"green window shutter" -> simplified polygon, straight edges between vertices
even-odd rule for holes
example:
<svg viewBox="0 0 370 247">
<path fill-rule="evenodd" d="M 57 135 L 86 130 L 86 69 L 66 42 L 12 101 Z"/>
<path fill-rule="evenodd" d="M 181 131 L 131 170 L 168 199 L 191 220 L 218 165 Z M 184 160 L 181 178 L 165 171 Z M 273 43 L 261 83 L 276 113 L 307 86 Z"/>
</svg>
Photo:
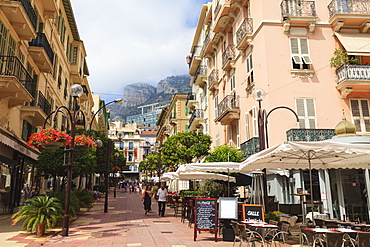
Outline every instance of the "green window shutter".
<svg viewBox="0 0 370 247">
<path fill-rule="evenodd" d="M 187 123 L 185 126 L 185 132 L 189 132 L 189 125 Z"/>
<path fill-rule="evenodd" d="M 27 142 L 28 134 L 28 122 L 25 120 L 23 120 L 22 133 L 22 139 Z"/>
</svg>

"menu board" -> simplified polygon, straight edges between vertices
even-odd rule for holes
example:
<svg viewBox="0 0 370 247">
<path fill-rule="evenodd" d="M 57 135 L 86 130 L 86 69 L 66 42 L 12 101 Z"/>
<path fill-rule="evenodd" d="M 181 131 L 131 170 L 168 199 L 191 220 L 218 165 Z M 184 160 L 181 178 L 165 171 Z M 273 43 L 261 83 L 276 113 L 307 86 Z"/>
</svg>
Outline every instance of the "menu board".
<svg viewBox="0 0 370 247">
<path fill-rule="evenodd" d="M 194 234 L 194 241 L 196 241 L 197 233 L 197 231 L 214 231 L 215 233 L 215 240 L 217 243 L 217 199 L 211 198 L 196 198 L 195 201 L 195 213 L 194 211 L 195 218 L 194 223 L 195 221 Z"/>
<path fill-rule="evenodd" d="M 264 221 L 263 205 L 253 204 L 243 204 L 243 220 L 259 220 Z"/>
<path fill-rule="evenodd" d="M 237 220 L 238 218 L 238 198 L 236 197 L 220 197 L 219 200 L 219 212 L 218 219 L 230 219 Z"/>
</svg>

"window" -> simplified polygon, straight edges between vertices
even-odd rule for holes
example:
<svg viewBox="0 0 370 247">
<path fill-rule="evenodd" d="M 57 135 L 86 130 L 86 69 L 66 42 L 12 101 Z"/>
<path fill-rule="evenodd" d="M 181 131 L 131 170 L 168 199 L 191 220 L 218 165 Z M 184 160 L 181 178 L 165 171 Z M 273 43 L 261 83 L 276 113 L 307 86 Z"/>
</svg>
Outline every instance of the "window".
<svg viewBox="0 0 370 247">
<path fill-rule="evenodd" d="M 247 111 L 245 114 L 245 120 L 246 126 L 245 124 L 246 136 L 246 140 L 249 140 L 250 138 L 250 131 L 249 118 L 249 114 Z"/>
<path fill-rule="evenodd" d="M 133 150 L 133 145 L 134 147 L 133 143 L 134 142 L 129 142 L 129 150 Z"/>
<path fill-rule="evenodd" d="M 254 80 L 253 69 L 252 54 L 246 59 L 247 69 L 246 67 L 247 77 L 247 87 L 249 87 L 253 85 L 254 85 Z"/>
<path fill-rule="evenodd" d="M 219 133 L 216 133 L 216 137 L 215 144 L 216 146 L 220 146 L 220 142 Z"/>
<path fill-rule="evenodd" d="M 310 64 L 312 64 L 313 63 L 310 57 L 309 52 L 308 39 L 303 37 L 304 38 L 299 38 L 295 37 L 290 39 L 291 56 L 292 62 L 292 68 L 295 69 L 310 69 Z"/>
<path fill-rule="evenodd" d="M 134 153 L 130 152 L 128 154 L 128 161 L 132 162 L 133 160 L 133 154 Z"/>
<path fill-rule="evenodd" d="M 71 62 L 72 64 L 76 64 L 77 62 L 78 47 L 73 47 L 72 61 Z"/>
<path fill-rule="evenodd" d="M 316 127 L 316 121 L 315 106 L 315 102 L 313 98 L 297 98 L 296 100 L 295 98 L 296 104 L 296 110 L 299 120 L 299 128 L 306 129 L 315 129 Z"/>
<path fill-rule="evenodd" d="M 256 107 L 254 106 L 253 105 L 251 112 L 252 119 L 253 131 L 253 137 L 257 137 L 259 136 L 258 129 L 258 111 Z"/>
<path fill-rule="evenodd" d="M 368 100 L 366 99 L 350 99 L 350 103 L 352 118 L 354 123 L 356 127 L 356 132 L 362 132 L 360 133 L 370 132 L 370 120 L 369 109 Z"/>
<path fill-rule="evenodd" d="M 215 96 L 214 100 L 215 114 L 215 118 L 218 117 L 218 96 L 219 95 Z"/>
<path fill-rule="evenodd" d="M 230 80 L 231 92 L 234 92 L 236 84 L 235 80 L 235 76 L 236 75 L 232 76 Z"/>
<path fill-rule="evenodd" d="M 5 54 L 6 47 L 6 43 L 8 31 L 3 23 L 0 20 L 0 54 L 3 55 Z"/>
<path fill-rule="evenodd" d="M 124 148 L 124 142 L 120 142 L 119 145 L 119 150 L 123 150 Z"/>
<path fill-rule="evenodd" d="M 240 134 L 239 125 L 239 121 L 237 121 L 236 128 L 236 147 L 239 148 L 240 148 Z"/>
</svg>

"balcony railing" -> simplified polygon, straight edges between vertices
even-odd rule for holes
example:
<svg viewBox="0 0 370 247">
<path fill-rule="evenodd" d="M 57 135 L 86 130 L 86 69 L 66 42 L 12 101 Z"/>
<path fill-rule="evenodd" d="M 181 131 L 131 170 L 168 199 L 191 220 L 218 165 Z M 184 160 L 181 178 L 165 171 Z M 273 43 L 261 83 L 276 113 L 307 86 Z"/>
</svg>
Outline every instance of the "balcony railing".
<svg viewBox="0 0 370 247">
<path fill-rule="evenodd" d="M 311 141 L 321 141 L 325 140 L 330 139 L 334 136 L 335 136 L 335 130 L 333 129 L 291 129 L 286 132 L 288 141 L 302 141 L 306 142 Z"/>
<path fill-rule="evenodd" d="M 46 115 L 49 115 L 51 112 L 51 104 L 50 104 L 42 93 L 42 92 L 38 90 L 32 95 L 34 98 L 34 100 L 30 103 L 29 104 L 30 106 L 39 107 L 43 110 Z"/>
<path fill-rule="evenodd" d="M 230 60 L 234 60 L 235 58 L 235 46 L 233 44 L 229 44 L 224 52 L 223 51 L 222 58 L 222 66 L 224 67 Z"/>
<path fill-rule="evenodd" d="M 203 118 L 204 116 L 203 110 L 201 110 L 197 109 L 199 110 L 194 110 L 190 119 L 189 120 L 189 126 L 191 126 L 194 121 L 194 119 L 199 118 Z"/>
<path fill-rule="evenodd" d="M 202 46 L 195 46 L 194 49 L 193 53 L 191 55 L 191 59 L 189 64 L 190 66 L 195 56 L 199 56 L 200 54 L 200 52 L 202 48 Z"/>
<path fill-rule="evenodd" d="M 251 18 L 245 18 L 243 22 L 240 26 L 236 33 L 237 42 L 238 46 L 239 44 L 242 40 L 245 34 L 250 33 L 250 35 L 253 31 L 253 19 Z"/>
<path fill-rule="evenodd" d="M 53 64 L 54 58 L 54 52 L 53 52 L 51 47 L 47 39 L 45 34 L 43 33 L 38 33 L 37 36 L 37 38 L 32 40 L 29 44 L 31 46 L 40 47 L 44 48 L 49 59 L 52 64 Z"/>
<path fill-rule="evenodd" d="M 217 14 L 217 13 L 220 7 L 220 0 L 218 0 L 214 9 L 214 15 L 216 18 Z"/>
<path fill-rule="evenodd" d="M 283 0 L 281 3 L 281 9 L 283 18 L 284 17 L 291 17 L 289 16 L 296 17 L 314 17 L 316 16 L 315 1 L 299 1 L 295 2 L 287 0 Z"/>
<path fill-rule="evenodd" d="M 187 97 L 186 104 L 185 105 L 187 106 L 189 102 L 189 101 L 193 101 L 197 99 L 196 98 L 195 94 L 191 93 L 189 93 Z"/>
<path fill-rule="evenodd" d="M 254 154 L 259 152 L 260 150 L 259 143 L 259 139 L 258 137 L 254 137 L 248 140 L 243 143 L 241 143 L 240 148 L 244 155 L 243 154 L 243 158 L 246 158 Z"/>
<path fill-rule="evenodd" d="M 206 76 L 207 74 L 207 66 L 198 66 L 198 67 L 195 74 L 194 79 L 194 81 L 197 81 L 198 77 L 201 76 Z"/>
<path fill-rule="evenodd" d="M 213 69 L 209 75 L 208 78 L 209 83 L 211 84 L 218 81 L 219 80 L 219 76 L 218 69 Z"/>
<path fill-rule="evenodd" d="M 38 18 L 35 11 L 32 6 L 29 0 L 11 0 L 14 1 L 21 2 L 23 7 L 24 7 L 25 11 L 27 14 L 34 29 L 36 29 L 37 24 L 37 20 Z"/>
<path fill-rule="evenodd" d="M 18 79 L 19 82 L 25 87 L 28 92 L 32 95 L 32 90 L 33 80 L 18 58 L 14 56 L 0 56 L 0 75 L 3 76 L 13 76 Z"/>
<path fill-rule="evenodd" d="M 232 109 L 238 109 L 239 107 L 239 95 L 227 95 L 218 105 L 217 110 L 217 114 L 216 118 L 218 118 L 224 114 L 226 112 Z"/>
<path fill-rule="evenodd" d="M 370 2 L 367 0 L 342 0 L 340 1 L 336 0 L 332 0 L 330 4 L 328 6 L 330 19 L 333 15 L 338 14 L 364 14 L 369 15 L 370 13 Z"/>
<path fill-rule="evenodd" d="M 346 80 L 357 81 L 359 80 L 364 81 L 369 81 L 370 84 L 370 65 L 356 65 L 346 64 L 337 69 L 336 72 L 338 79 L 338 84 Z"/>
</svg>

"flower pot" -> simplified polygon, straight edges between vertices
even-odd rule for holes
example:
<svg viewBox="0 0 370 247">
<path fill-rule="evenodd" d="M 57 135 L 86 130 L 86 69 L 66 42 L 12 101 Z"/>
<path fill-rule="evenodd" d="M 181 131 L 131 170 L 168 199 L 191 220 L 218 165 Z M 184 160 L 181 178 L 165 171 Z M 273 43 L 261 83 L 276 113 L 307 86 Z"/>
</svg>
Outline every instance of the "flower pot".
<svg viewBox="0 0 370 247">
<path fill-rule="evenodd" d="M 51 152 L 55 152 L 58 148 L 62 147 L 65 144 L 62 142 L 54 142 L 50 143 L 45 143 L 42 145 L 46 148 L 41 148 L 43 147 L 39 148 L 39 149 Z"/>
<path fill-rule="evenodd" d="M 36 235 L 40 236 L 44 234 L 45 232 L 46 226 L 45 228 L 46 224 L 44 222 L 42 223 L 37 225 L 36 228 Z"/>
</svg>

